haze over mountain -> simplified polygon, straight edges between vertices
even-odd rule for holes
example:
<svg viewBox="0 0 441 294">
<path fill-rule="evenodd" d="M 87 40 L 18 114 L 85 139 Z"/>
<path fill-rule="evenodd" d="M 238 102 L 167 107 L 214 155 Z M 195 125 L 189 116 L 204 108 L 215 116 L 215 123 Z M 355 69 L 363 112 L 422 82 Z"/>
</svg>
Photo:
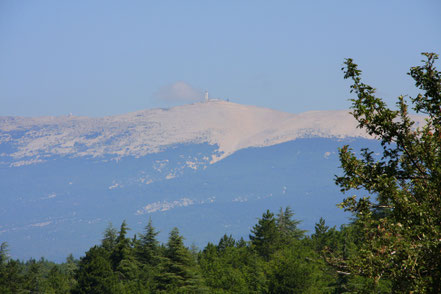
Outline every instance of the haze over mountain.
<svg viewBox="0 0 441 294">
<path fill-rule="evenodd" d="M 117 227 L 124 219 L 138 232 L 146 224 L 146 216 L 151 217 L 165 238 L 170 228 L 177 225 L 189 241 L 204 247 L 206 242 L 218 240 L 224 233 L 247 237 L 250 227 L 265 209 L 277 210 L 281 206 L 291 206 L 305 229 L 311 230 L 321 216 L 325 217 L 332 226 L 346 222 L 346 215 L 335 207 L 342 197 L 333 183 L 333 177 L 338 171 L 337 148 L 348 143 L 356 147 L 369 145 L 376 149 L 378 143 L 356 127 L 356 122 L 348 111 L 313 111 L 300 114 L 292 114 L 259 107 L 242 105 L 220 100 L 203 102 L 166 109 L 145 110 L 121 115 L 96 118 L 70 116 L 56 117 L 0 117 L 0 190 L 3 204 L 0 210 L 0 240 L 10 243 L 12 256 L 23 258 L 44 256 L 49 258 L 61 260 L 71 252 L 80 255 L 93 244 L 110 221 Z M 416 126 L 421 125 L 425 119 L 415 116 Z"/>
</svg>

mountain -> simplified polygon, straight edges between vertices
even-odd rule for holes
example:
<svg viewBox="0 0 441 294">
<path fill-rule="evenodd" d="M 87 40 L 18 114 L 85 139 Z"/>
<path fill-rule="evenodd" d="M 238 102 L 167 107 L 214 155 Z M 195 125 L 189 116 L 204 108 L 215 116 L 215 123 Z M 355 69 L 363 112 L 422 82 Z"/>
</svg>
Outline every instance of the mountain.
<svg viewBox="0 0 441 294">
<path fill-rule="evenodd" d="M 145 110 L 122 115 L 94 118 L 72 116 L 27 118 L 23 117 L 0 117 L 0 192 L 2 196 L 0 211 L 0 240 L 10 243 L 12 257 L 24 258 L 44 256 L 54 260 L 61 260 L 71 253 L 79 256 L 88 248 L 99 241 L 104 228 L 111 222 L 117 227 L 125 218 L 133 232 L 141 232 L 149 217 L 161 232 L 160 237 L 163 241 L 172 227 L 177 226 L 186 237 L 188 242 L 203 246 L 209 241 L 216 242 L 225 233 L 247 237 L 250 229 L 266 209 L 276 211 L 282 206 L 291 205 L 304 229 L 311 230 L 320 217 L 325 217 L 330 225 L 338 225 L 347 222 L 347 215 L 335 206 L 343 199 L 332 179 L 338 172 L 338 148 L 349 143 L 356 149 L 366 145 L 378 150 L 378 143 L 356 127 L 356 122 L 347 111 L 315 111 L 299 114 L 293 114 L 218 100 L 164 109 Z M 424 122 L 423 118 L 415 117 L 418 126 Z"/>
<path fill-rule="evenodd" d="M 53 156 L 63 156 L 78 157 L 85 156 L 98 157 L 108 155 L 115 159 L 127 156 L 139 157 L 162 151 L 172 145 L 190 143 L 205 143 L 218 146 L 217 152 L 210 160 L 210 164 L 220 160 L 243 148 L 269 146 L 305 137 L 366 137 L 362 130 L 356 129 L 356 122 L 347 111 L 314 111 L 296 115 L 259 107 L 242 105 L 218 100 L 164 109 L 147 110 L 121 115 L 98 118 L 78 117 L 74 116 L 29 118 L 17 117 L 0 117 L 0 143 L 2 164 L 8 163 L 16 166 L 44 161 Z"/>
</svg>

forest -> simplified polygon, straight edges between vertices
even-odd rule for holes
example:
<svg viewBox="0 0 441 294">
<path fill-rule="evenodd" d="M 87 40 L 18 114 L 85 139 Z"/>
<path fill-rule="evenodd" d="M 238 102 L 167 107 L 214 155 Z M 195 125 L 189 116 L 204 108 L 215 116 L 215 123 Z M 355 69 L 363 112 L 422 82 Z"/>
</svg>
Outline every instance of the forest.
<svg viewBox="0 0 441 294">
<path fill-rule="evenodd" d="M 7 243 L 0 244 L 0 293 L 441 293 L 441 74 L 435 69 L 436 53 L 423 53 L 422 65 L 411 68 L 409 73 L 420 93 L 414 97 L 399 96 L 395 109 L 389 108 L 382 99 L 377 97 L 375 89 L 361 81 L 361 71 L 352 59 L 346 59 L 343 69 L 345 78 L 352 81 L 351 90 L 356 96 L 352 100 L 352 113 L 359 126 L 380 141 L 383 150 L 381 156 L 375 156 L 368 148 L 357 152 L 345 145 L 339 152 L 342 174 L 334 179 L 343 193 L 359 192 L 360 196 L 349 196 L 342 200 L 341 208 L 352 213 L 351 222 L 338 228 L 327 226 L 324 219 L 319 220 L 313 233 L 302 231 L 292 209 L 287 207 L 275 212 L 265 211 L 247 236 L 238 240 L 224 234 L 217 244 L 208 243 L 201 251 L 193 246 L 187 249 L 177 228 L 172 230 L 166 243 L 161 245 L 156 238 L 158 233 L 149 219 L 144 231 L 128 238 L 129 227 L 124 221 L 118 230 L 111 225 L 105 230 L 100 244 L 93 246 L 78 261 L 69 255 L 64 263 L 56 264 L 45 259 L 22 261 L 9 259 Z M 409 105 L 415 113 L 426 115 L 426 125 L 416 128 L 409 117 Z"/>
<path fill-rule="evenodd" d="M 202 250 L 193 247 L 187 248 L 177 228 L 170 231 L 167 244 L 160 244 L 156 238 L 158 233 L 149 219 L 144 231 L 131 238 L 127 236 L 129 229 L 124 221 L 118 230 L 110 224 L 105 231 L 101 243 L 89 249 L 81 259 L 77 260 L 70 255 L 64 263 L 58 264 L 42 259 L 23 262 L 16 260 L 7 260 L 7 247 L 4 242 L 1 248 L 0 284 L 0 293 L 337 293 L 370 289 L 372 282 L 367 279 L 344 274 L 335 269 L 322 253 L 337 255 L 351 255 L 359 246 L 360 239 L 354 225 L 343 226 L 339 229 L 328 227 L 322 218 L 316 225 L 314 233 L 308 236 L 298 228 L 299 221 L 294 219 L 294 212 L 287 206 L 276 214 L 266 210 L 251 231 L 247 242 L 243 238 L 236 240 L 230 236 L 224 235 L 217 244 L 210 243 Z M 389 289 L 388 281 L 382 281 L 377 288 L 386 294 Z"/>
</svg>

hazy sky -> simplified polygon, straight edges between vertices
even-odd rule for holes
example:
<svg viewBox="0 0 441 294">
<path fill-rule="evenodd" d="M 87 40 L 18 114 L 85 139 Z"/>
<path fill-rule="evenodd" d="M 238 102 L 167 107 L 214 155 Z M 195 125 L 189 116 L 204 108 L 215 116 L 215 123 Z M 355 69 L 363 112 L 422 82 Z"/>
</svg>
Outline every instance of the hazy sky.
<svg viewBox="0 0 441 294">
<path fill-rule="evenodd" d="M 340 69 L 345 57 L 353 57 L 364 72 L 366 80 L 378 89 L 378 93 L 391 104 L 399 94 L 414 93 L 412 80 L 406 74 L 411 66 L 418 64 L 421 59 L 420 52 L 427 51 L 441 53 L 441 0 L 355 1 L 312 1 L 203 0 L 83 1 L 36 1 L 0 0 L 0 115 L 17 115 L 32 116 L 69 114 L 95 116 L 111 115 L 144 109 L 193 102 L 206 90 L 214 97 L 229 99 L 233 102 L 261 106 L 296 113 L 313 110 L 344 109 L 350 107 L 348 85 Z"/>
</svg>

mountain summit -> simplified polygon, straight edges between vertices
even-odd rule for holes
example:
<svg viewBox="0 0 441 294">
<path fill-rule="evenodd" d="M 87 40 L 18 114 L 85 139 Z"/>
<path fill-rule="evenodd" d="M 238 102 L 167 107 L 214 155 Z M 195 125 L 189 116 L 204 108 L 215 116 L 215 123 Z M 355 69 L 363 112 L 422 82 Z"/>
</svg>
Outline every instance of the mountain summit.
<svg viewBox="0 0 441 294">
<path fill-rule="evenodd" d="M 218 161 L 243 148 L 270 146 L 299 138 L 322 137 L 330 138 L 359 137 L 367 137 L 365 132 L 356 128 L 356 122 L 347 111 L 312 111 L 300 114 L 292 114 L 254 106 L 247 106 L 220 100 L 210 100 L 210 101 L 175 107 L 168 109 L 158 109 L 144 110 L 126 114 L 96 118 L 71 116 L 26 118 L 22 117 L 0 117 L 0 162 L 16 165 L 30 164 L 43 161 L 55 155 L 60 156 L 78 157 L 85 156 L 97 157 L 109 155 L 114 158 L 129 156 L 139 157 L 158 152 L 176 144 L 191 143 L 206 143 L 219 146 L 217 152 L 212 155 L 211 163 Z"/>
</svg>

